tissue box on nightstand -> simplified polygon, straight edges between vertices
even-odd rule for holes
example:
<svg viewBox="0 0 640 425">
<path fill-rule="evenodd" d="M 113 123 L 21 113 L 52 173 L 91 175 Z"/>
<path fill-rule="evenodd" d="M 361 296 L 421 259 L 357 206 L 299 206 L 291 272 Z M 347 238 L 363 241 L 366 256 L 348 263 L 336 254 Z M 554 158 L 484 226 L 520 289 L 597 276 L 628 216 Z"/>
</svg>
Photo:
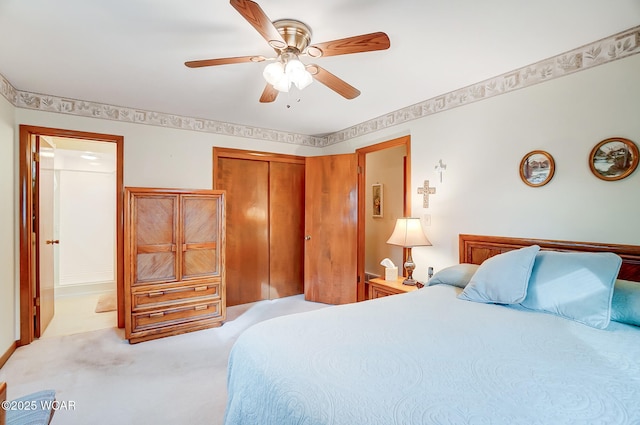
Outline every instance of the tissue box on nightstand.
<svg viewBox="0 0 640 425">
<path fill-rule="evenodd" d="M 398 270 L 397 266 L 392 268 L 385 268 L 385 280 L 388 281 L 396 281 L 398 278 Z"/>
</svg>

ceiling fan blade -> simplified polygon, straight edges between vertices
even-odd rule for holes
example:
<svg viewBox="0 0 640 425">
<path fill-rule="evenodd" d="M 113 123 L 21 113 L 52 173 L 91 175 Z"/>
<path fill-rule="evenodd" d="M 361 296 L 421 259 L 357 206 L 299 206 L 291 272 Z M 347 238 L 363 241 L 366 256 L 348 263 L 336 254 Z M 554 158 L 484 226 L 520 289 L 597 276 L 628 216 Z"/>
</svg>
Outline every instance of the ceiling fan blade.
<svg viewBox="0 0 640 425">
<path fill-rule="evenodd" d="M 359 96 L 361 92 L 343 80 L 326 70 L 314 64 L 307 66 L 308 71 L 312 74 L 315 79 L 326 86 L 347 99 L 353 99 Z"/>
<path fill-rule="evenodd" d="M 282 48 L 286 47 L 286 43 L 281 35 L 271 21 L 258 4 L 250 0 L 230 0 L 230 4 L 253 26 L 272 47 L 277 48 Z"/>
<path fill-rule="evenodd" d="M 190 61 L 185 62 L 186 67 L 195 68 L 230 64 L 250 62 L 261 62 L 267 59 L 262 56 L 244 56 L 242 57 L 234 57 L 202 60 Z"/>
<path fill-rule="evenodd" d="M 279 92 L 272 85 L 267 83 L 265 88 L 260 98 L 260 103 L 269 103 L 275 101 L 277 97 Z"/>
<path fill-rule="evenodd" d="M 364 52 L 389 49 L 390 45 L 389 37 L 383 32 L 377 32 L 375 33 L 365 34 L 312 45 L 307 48 L 307 54 L 311 57 L 323 57 L 340 55 Z"/>
</svg>

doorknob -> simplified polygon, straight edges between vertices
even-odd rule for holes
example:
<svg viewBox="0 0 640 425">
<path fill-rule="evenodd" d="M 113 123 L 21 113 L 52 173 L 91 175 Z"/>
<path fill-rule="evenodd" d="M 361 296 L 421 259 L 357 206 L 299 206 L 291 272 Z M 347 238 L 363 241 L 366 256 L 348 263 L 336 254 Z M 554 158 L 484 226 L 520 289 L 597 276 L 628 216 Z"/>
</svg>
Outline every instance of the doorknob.
<svg viewBox="0 0 640 425">
<path fill-rule="evenodd" d="M 310 235 L 306 235 L 304 239 L 307 240 L 305 241 L 311 240 L 311 236 Z"/>
<path fill-rule="evenodd" d="M 61 242 L 58 240 L 46 240 L 46 244 L 58 244 Z"/>
</svg>

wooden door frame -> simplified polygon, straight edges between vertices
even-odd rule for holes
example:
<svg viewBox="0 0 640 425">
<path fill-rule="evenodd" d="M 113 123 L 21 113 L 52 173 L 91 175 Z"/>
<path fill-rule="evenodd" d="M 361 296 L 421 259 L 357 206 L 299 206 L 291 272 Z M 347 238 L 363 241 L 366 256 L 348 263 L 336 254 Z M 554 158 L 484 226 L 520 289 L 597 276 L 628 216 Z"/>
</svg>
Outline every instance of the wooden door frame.
<svg viewBox="0 0 640 425">
<path fill-rule="evenodd" d="M 366 154 L 400 146 L 405 146 L 406 152 L 403 181 L 404 181 L 404 199 L 403 212 L 404 216 L 409 216 L 411 212 L 411 136 L 407 135 L 401 137 L 361 148 L 356 150 L 359 171 L 358 176 L 358 240 L 357 259 L 358 281 L 358 291 L 357 300 L 362 301 L 366 299 L 364 266 L 365 262 L 365 248 L 366 192 L 365 184 L 366 176 Z M 407 252 L 403 252 L 404 258 Z"/>
<path fill-rule="evenodd" d="M 19 125 L 19 201 L 20 205 L 19 232 L 19 279 L 20 296 L 19 300 L 20 318 L 20 338 L 18 342 L 20 346 L 30 344 L 34 339 L 34 322 L 33 289 L 35 276 L 33 271 L 35 266 L 32 260 L 32 219 L 34 215 L 32 182 L 33 176 L 33 157 L 34 147 L 32 141 L 33 135 L 56 137 L 61 137 L 116 143 L 116 274 L 118 327 L 124 327 L 124 246 L 123 223 L 124 218 L 123 195 L 124 191 L 123 182 L 123 151 L 124 137 L 115 135 L 95 133 L 26 125 Z"/>
</svg>

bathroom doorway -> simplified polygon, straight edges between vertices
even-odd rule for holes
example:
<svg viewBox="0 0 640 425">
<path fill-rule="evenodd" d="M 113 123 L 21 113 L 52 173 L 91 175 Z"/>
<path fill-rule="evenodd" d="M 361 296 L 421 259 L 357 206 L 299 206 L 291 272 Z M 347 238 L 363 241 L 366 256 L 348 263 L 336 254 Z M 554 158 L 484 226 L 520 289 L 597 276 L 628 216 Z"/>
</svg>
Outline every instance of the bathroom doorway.
<svg viewBox="0 0 640 425">
<path fill-rule="evenodd" d="M 123 137 L 40 127 L 20 126 L 20 346 L 47 335 L 47 326 L 50 334 L 69 334 L 91 330 L 92 327 L 106 327 L 99 322 L 106 320 L 111 323 L 107 326 L 123 327 L 122 303 L 122 283 L 123 283 Z M 108 306 L 111 316 L 98 316 L 96 323 L 92 323 L 91 315 L 67 317 L 69 314 L 78 314 L 90 308 L 92 315 L 98 310 L 97 297 L 102 294 L 115 293 L 115 312 Z M 64 306 L 79 307 L 80 297 L 94 296 L 94 301 L 85 301 L 85 306 L 74 313 Z M 52 226 L 44 227 L 38 225 L 41 222 L 53 222 Z M 47 276 L 53 276 L 53 285 L 44 281 Z M 53 261 L 40 261 L 41 259 L 53 258 Z M 86 302 L 96 304 L 88 307 Z"/>
</svg>

